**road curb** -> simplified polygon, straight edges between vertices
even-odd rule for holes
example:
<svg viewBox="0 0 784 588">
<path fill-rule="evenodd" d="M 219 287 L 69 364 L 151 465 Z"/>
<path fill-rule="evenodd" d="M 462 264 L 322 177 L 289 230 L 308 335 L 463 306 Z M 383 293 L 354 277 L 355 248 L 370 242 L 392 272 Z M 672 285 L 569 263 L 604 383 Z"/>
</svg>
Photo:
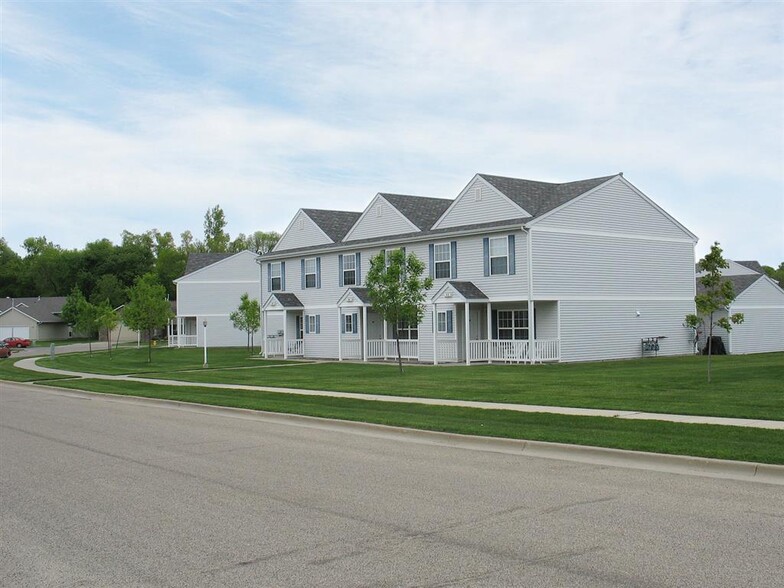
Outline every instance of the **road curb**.
<svg viewBox="0 0 784 588">
<path fill-rule="evenodd" d="M 225 416 L 278 424 L 283 424 L 411 442 L 470 450 L 609 466 L 773 484 L 784 485 L 784 466 L 758 463 L 655 453 L 599 447 L 538 441 L 476 436 L 311 416 L 193 403 L 174 400 L 110 394 L 20 383 L 15 383 L 40 392 L 56 393 L 76 397 L 163 407 L 200 413 L 221 414 Z"/>
</svg>

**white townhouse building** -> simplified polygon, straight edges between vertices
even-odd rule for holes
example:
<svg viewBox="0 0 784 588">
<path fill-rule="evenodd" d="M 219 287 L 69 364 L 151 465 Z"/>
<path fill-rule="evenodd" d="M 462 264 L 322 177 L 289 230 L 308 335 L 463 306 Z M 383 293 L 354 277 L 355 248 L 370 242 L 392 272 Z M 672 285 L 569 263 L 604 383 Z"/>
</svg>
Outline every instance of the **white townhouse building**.
<svg viewBox="0 0 784 588">
<path fill-rule="evenodd" d="M 692 332 L 683 325 L 685 315 L 694 312 L 695 279 L 694 248 L 697 238 L 620 174 L 559 184 L 477 174 L 454 200 L 378 193 L 362 213 L 306 209 L 299 210 L 272 252 L 260 257 L 264 339 L 268 356 L 370 360 L 395 357 L 394 329 L 399 329 L 404 358 L 430 363 L 508 361 L 516 362 L 575 361 L 629 358 L 656 353 L 667 356 L 693 352 Z M 426 315 L 420 325 L 389 325 L 373 310 L 365 284 L 371 256 L 400 247 L 422 259 L 435 283 L 427 295 Z M 658 338 L 656 346 L 642 343 L 649 338 Z"/>
<path fill-rule="evenodd" d="M 714 315 L 714 320 L 737 313 L 744 313 L 744 322 L 733 326 L 730 332 L 714 326 L 713 335 L 721 337 L 728 354 L 742 354 L 784 351 L 784 292 L 777 283 L 766 275 L 758 261 L 737 261 L 728 260 L 729 267 L 722 270 L 722 279 L 732 282 L 735 298 L 728 308 L 720 311 Z M 707 326 L 704 333 L 699 334 L 698 343 L 701 350 L 707 344 Z M 703 287 L 698 281 L 696 285 L 697 292 L 703 292 Z M 704 274 L 697 266 L 698 277 Z"/>
<path fill-rule="evenodd" d="M 236 253 L 193 253 L 189 255 L 183 276 L 174 280 L 177 293 L 176 316 L 168 326 L 168 346 L 187 347 L 204 345 L 205 320 L 209 346 L 245 346 L 247 339 L 246 333 L 234 328 L 229 315 L 239 307 L 241 295 L 247 293 L 251 299 L 260 300 L 260 268 L 256 262 L 257 254 L 249 250 Z"/>
</svg>

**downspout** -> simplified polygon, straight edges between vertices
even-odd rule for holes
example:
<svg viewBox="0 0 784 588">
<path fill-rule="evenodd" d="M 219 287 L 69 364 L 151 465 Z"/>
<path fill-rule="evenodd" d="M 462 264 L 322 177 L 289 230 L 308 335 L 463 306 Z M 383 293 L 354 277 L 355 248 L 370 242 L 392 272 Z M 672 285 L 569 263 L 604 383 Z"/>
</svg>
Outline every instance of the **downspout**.
<svg viewBox="0 0 784 588">
<path fill-rule="evenodd" d="M 529 353 L 529 357 L 532 364 L 536 363 L 536 358 L 534 332 L 534 312 L 533 289 L 532 244 L 532 233 L 530 228 L 526 230 L 524 226 L 523 229 L 526 233 L 527 237 L 526 241 L 527 245 L 526 258 L 528 289 L 528 299 L 527 303 L 528 309 Z"/>
</svg>

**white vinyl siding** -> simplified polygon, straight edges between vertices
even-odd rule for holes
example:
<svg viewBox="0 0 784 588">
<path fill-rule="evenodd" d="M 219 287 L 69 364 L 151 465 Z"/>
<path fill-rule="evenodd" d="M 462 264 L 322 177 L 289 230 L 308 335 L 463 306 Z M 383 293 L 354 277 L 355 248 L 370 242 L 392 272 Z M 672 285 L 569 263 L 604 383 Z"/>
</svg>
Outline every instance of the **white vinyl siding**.
<svg viewBox="0 0 784 588">
<path fill-rule="evenodd" d="M 296 248 L 327 244 L 332 242 L 330 238 L 319 228 L 317 224 L 308 217 L 303 211 L 299 211 L 294 218 L 276 245 L 273 251 L 281 251 Z"/>
<path fill-rule="evenodd" d="M 542 232 L 533 230 L 533 251 L 534 295 L 540 299 L 569 297 L 590 295 L 604 297 L 675 297 L 694 298 L 693 244 L 689 242 L 650 241 L 639 239 L 549 232 Z"/>
<path fill-rule="evenodd" d="M 694 312 L 694 301 L 639 300 L 629 301 L 606 300 L 568 300 L 560 302 L 561 361 L 569 362 L 632 358 L 639 358 L 641 354 L 641 339 L 656 336 L 667 336 L 660 343 L 659 355 L 678 355 L 691 354 L 693 350 L 691 330 L 683 326 L 684 316 Z"/>
<path fill-rule="evenodd" d="M 730 308 L 730 312 L 734 314 L 739 312 L 744 314 L 744 322 L 734 326 L 728 337 L 730 343 L 729 352 L 733 354 L 759 353 L 763 352 L 784 351 L 784 292 L 768 279 L 762 277 L 737 296 Z"/>
<path fill-rule="evenodd" d="M 619 177 L 590 194 L 575 201 L 537 222 L 535 226 L 545 228 L 603 232 L 662 238 L 691 239 L 690 235 L 681 228 L 647 199 L 640 195 Z"/>
<path fill-rule="evenodd" d="M 434 225 L 434 229 L 446 228 L 532 216 L 501 194 L 481 178 L 476 177 L 461 193 L 442 218 Z M 480 201 L 476 199 L 476 190 L 480 190 Z"/>
<path fill-rule="evenodd" d="M 419 230 L 401 213 L 381 196 L 377 196 L 371 202 L 358 221 L 346 236 L 345 241 L 355 240 L 415 232 Z"/>
</svg>

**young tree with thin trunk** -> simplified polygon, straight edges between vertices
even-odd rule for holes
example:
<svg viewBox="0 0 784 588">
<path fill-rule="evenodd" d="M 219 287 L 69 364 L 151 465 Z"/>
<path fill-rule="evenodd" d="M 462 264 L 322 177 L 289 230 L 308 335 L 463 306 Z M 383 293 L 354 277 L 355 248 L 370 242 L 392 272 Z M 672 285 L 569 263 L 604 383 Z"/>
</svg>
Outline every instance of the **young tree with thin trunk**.
<svg viewBox="0 0 784 588">
<path fill-rule="evenodd" d="M 107 349 L 111 359 L 111 331 L 118 325 L 118 318 L 117 314 L 110 304 L 108 300 L 105 300 L 94 307 L 94 314 L 95 326 L 99 331 L 104 330 L 106 334 Z"/>
<path fill-rule="evenodd" d="M 245 331 L 247 335 L 247 348 L 252 351 L 254 344 L 253 337 L 260 327 L 261 323 L 259 302 L 250 298 L 247 292 L 241 296 L 241 301 L 237 310 L 230 313 L 229 317 L 233 324 L 234 328 Z"/>
<path fill-rule="evenodd" d="M 715 242 L 706 256 L 698 262 L 698 266 L 705 274 L 697 279 L 701 286 L 700 291 L 695 297 L 695 302 L 697 314 L 690 314 L 686 316 L 686 325 L 694 329 L 707 326 L 708 330 L 707 348 L 708 352 L 708 383 L 711 383 L 711 367 L 713 332 L 714 325 L 720 327 L 728 332 L 732 330 L 733 325 L 742 323 L 744 319 L 743 313 L 736 313 L 730 316 L 722 316 L 716 319 L 715 314 L 728 308 L 735 298 L 734 288 L 731 281 L 722 278 L 721 270 L 729 267 L 729 263 L 723 258 L 719 243 Z"/>
<path fill-rule="evenodd" d="M 169 302 L 166 297 L 166 289 L 159 284 L 155 275 L 150 273 L 137 279 L 133 287 L 128 290 L 129 301 L 125 306 L 123 315 L 125 323 L 133 330 L 147 332 L 148 338 L 148 363 L 151 363 L 151 351 L 153 334 L 156 328 L 165 327 L 173 315 Z"/>
<path fill-rule="evenodd" d="M 398 326 L 400 322 L 411 325 L 418 325 L 422 321 L 424 314 L 425 292 L 432 287 L 433 282 L 432 278 L 421 279 L 425 264 L 413 254 L 406 255 L 404 249 L 397 249 L 386 254 L 382 252 L 371 259 L 371 266 L 366 279 L 368 292 L 374 310 L 379 313 L 386 322 L 393 325 L 395 337 L 399 369 L 403 373 Z"/>
<path fill-rule="evenodd" d="M 93 335 L 96 329 L 96 307 L 86 300 L 80 289 L 75 285 L 71 292 L 67 297 L 61 311 L 61 318 L 78 333 L 87 336 L 89 353 L 92 355 L 92 349 L 91 345 Z"/>
</svg>

